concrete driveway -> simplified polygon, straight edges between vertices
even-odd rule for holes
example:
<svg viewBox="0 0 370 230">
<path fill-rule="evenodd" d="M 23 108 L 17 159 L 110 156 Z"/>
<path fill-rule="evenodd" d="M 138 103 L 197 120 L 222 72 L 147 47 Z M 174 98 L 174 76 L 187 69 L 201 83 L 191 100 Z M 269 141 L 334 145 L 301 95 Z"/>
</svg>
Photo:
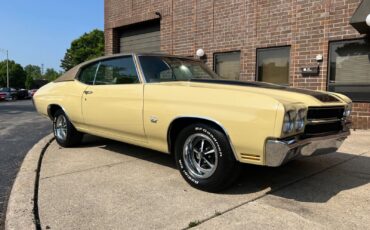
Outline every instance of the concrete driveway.
<svg viewBox="0 0 370 230">
<path fill-rule="evenodd" d="M 238 182 L 233 187 L 221 194 L 213 194 L 194 189 L 185 182 L 177 171 L 172 157 L 153 151 L 117 142 L 91 137 L 86 138 L 83 145 L 79 148 L 65 149 L 52 142 L 45 153 L 40 176 L 38 206 L 42 228 L 61 229 L 181 229 L 193 226 L 202 229 L 335 229 L 368 229 L 370 225 L 370 132 L 364 131 L 355 131 L 337 153 L 297 160 L 279 168 L 256 167 L 246 165 Z"/>
</svg>

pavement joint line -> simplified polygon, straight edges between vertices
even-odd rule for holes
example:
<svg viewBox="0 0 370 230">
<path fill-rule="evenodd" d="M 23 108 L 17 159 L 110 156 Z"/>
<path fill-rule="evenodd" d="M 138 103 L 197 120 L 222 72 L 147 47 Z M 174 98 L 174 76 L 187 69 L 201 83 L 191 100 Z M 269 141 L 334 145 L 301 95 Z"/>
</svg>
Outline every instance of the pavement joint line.
<svg viewBox="0 0 370 230">
<path fill-rule="evenodd" d="M 220 212 L 202 220 L 198 220 L 196 225 L 191 227 L 186 227 L 182 229 L 185 230 L 193 228 L 198 226 L 208 221 L 225 214 L 236 209 L 240 207 L 261 199 L 276 192 L 286 188 L 297 183 L 309 178 L 311 178 L 315 176 L 331 169 L 348 162 L 366 154 L 370 152 L 368 149 L 367 151 L 353 156 L 349 158 L 329 166 L 329 167 L 320 170 L 298 179 L 292 181 L 277 187 L 275 189 L 271 189 L 271 190 L 252 199 L 241 203 L 235 206 Z"/>
</svg>

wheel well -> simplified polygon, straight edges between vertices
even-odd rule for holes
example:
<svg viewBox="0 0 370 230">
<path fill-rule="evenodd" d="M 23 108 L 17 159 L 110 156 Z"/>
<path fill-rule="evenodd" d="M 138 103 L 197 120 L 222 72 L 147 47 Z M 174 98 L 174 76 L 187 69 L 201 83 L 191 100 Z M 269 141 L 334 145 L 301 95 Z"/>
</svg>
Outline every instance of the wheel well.
<svg viewBox="0 0 370 230">
<path fill-rule="evenodd" d="M 55 113 L 60 109 L 61 109 L 63 108 L 58 105 L 54 104 L 50 105 L 49 105 L 47 110 L 48 114 L 49 117 L 51 117 L 49 118 L 53 120 L 54 118 Z"/>
<path fill-rule="evenodd" d="M 168 148 L 171 154 L 174 153 L 174 149 L 175 143 L 176 140 L 180 131 L 186 127 L 192 124 L 199 123 L 209 125 L 225 134 L 226 137 L 228 135 L 225 131 L 217 122 L 203 118 L 181 117 L 183 118 L 178 118 L 173 121 L 172 122 L 169 127 L 167 136 Z"/>
</svg>

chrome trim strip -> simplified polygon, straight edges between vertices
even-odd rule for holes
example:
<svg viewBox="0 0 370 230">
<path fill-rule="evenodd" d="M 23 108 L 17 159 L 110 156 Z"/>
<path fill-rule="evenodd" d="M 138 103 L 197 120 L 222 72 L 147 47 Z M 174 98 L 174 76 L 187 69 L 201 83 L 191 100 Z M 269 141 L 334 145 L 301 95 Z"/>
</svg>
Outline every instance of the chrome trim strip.
<svg viewBox="0 0 370 230">
<path fill-rule="evenodd" d="M 333 119 L 315 119 L 307 120 L 307 124 L 317 125 L 318 124 L 333 123 L 340 121 L 342 121 L 342 119 L 335 118 Z"/>
<path fill-rule="evenodd" d="M 140 61 L 138 57 L 138 55 L 134 54 L 131 55 L 133 56 L 136 68 L 137 71 L 139 76 L 140 76 L 140 79 L 143 84 L 147 83 L 146 79 L 142 70 L 142 67 Z"/>
<path fill-rule="evenodd" d="M 177 116 L 171 121 L 167 131 L 167 139 L 168 151 L 170 154 L 171 146 L 171 142 L 169 134 L 171 130 L 173 122 L 178 119 L 183 118 L 193 118 L 205 120 L 212 122 L 219 126 L 224 132 L 225 133 L 230 145 L 235 158 L 238 161 L 240 161 L 233 144 L 231 138 L 226 129 L 221 123 L 216 120 L 212 119 L 212 118 L 200 116 L 188 115 L 184 115 L 182 116 Z"/>
<path fill-rule="evenodd" d="M 50 112 L 51 106 L 57 106 L 61 108 L 65 114 L 68 120 L 73 124 L 72 120 L 70 119 L 66 111 L 63 106 L 62 106 L 58 104 L 50 104 L 49 106 L 48 104 L 47 111 L 48 115 L 51 120 L 53 121 L 53 117 L 52 119 Z"/>
</svg>

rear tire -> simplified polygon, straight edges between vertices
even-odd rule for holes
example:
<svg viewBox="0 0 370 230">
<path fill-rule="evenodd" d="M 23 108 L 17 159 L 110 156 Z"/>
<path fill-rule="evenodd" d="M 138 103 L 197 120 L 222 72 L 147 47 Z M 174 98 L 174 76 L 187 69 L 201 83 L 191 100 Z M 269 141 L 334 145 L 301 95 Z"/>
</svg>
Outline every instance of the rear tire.
<svg viewBox="0 0 370 230">
<path fill-rule="evenodd" d="M 239 174 L 240 168 L 240 164 L 236 160 L 229 142 L 224 133 L 211 126 L 203 124 L 194 124 L 185 128 L 180 132 L 175 144 L 175 155 L 176 163 L 181 174 L 190 185 L 198 189 L 211 192 L 217 192 L 227 188 L 234 182 Z"/>
<path fill-rule="evenodd" d="M 55 113 L 53 121 L 53 132 L 56 140 L 59 145 L 63 147 L 71 147 L 76 146 L 80 144 L 83 136 L 83 133 L 77 131 L 66 115 L 62 109 L 60 109 Z"/>
</svg>

